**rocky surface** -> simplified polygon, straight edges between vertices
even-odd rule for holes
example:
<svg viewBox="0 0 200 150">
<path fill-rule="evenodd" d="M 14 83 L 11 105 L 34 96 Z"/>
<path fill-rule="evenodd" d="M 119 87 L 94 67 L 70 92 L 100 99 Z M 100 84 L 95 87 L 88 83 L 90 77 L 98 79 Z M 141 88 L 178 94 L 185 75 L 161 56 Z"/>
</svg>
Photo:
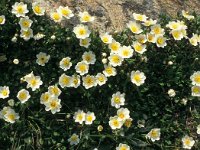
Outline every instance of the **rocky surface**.
<svg viewBox="0 0 200 150">
<path fill-rule="evenodd" d="M 75 13 L 79 11 L 83 11 L 85 10 L 92 14 L 96 16 L 96 19 L 92 26 L 100 30 L 107 31 L 119 31 L 123 29 L 126 24 L 131 18 L 133 12 L 137 13 L 141 13 L 145 14 L 149 17 L 156 19 L 159 15 L 159 14 L 164 12 L 171 16 L 175 17 L 178 11 L 185 10 L 190 12 L 195 11 L 200 14 L 200 0 L 45 0 L 46 6 L 48 7 L 49 11 L 55 9 L 59 6 L 62 5 L 66 5 L 70 7 Z M 76 18 L 75 18 L 70 21 L 74 24 L 78 23 Z M 37 0 L 33 0 L 31 1 L 35 1 Z"/>
</svg>

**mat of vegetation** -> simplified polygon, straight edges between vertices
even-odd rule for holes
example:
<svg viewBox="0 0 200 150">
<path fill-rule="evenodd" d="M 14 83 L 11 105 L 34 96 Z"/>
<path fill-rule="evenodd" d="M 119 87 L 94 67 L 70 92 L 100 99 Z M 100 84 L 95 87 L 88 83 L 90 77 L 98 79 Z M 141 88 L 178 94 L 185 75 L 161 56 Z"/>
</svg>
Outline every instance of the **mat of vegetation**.
<svg viewBox="0 0 200 150">
<path fill-rule="evenodd" d="M 39 149 L 80 150 L 152 150 L 199 149 L 200 119 L 200 35 L 200 16 L 194 13 L 190 14 L 182 10 L 175 19 L 163 14 L 157 20 L 153 20 L 144 15 L 134 13 L 123 32 L 108 33 L 100 33 L 91 29 L 90 25 L 95 22 L 95 17 L 86 12 L 75 14 L 66 6 L 61 6 L 51 11 L 49 19 L 46 15 L 45 5 L 38 2 L 26 4 L 22 2 L 8 1 L 10 2 L 0 4 L 0 144 L 0 150 L 12 149 L 23 150 Z M 65 22 L 74 17 L 79 19 L 80 24 L 73 26 L 62 26 L 62 22 Z"/>
</svg>

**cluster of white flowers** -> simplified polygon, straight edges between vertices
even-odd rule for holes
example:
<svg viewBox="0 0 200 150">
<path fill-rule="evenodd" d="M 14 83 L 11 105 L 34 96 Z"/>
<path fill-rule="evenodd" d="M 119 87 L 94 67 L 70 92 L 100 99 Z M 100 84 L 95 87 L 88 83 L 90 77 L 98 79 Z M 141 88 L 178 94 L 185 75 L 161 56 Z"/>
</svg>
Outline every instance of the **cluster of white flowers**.
<svg viewBox="0 0 200 150">
<path fill-rule="evenodd" d="M 4 119 L 6 122 L 13 123 L 20 118 L 18 113 L 15 112 L 14 109 L 13 109 L 9 107 L 4 107 L 0 112 L 0 119 Z"/>
<path fill-rule="evenodd" d="M 84 111 L 80 110 L 79 109 L 76 113 L 75 111 L 74 117 L 73 117 L 76 123 L 77 121 L 79 124 L 83 124 L 84 121 L 86 125 L 91 125 L 96 118 L 95 114 L 94 113 L 89 111 L 86 113 Z"/>
<path fill-rule="evenodd" d="M 82 84 L 86 89 L 106 84 L 108 77 L 117 76 L 117 67 L 122 66 L 125 61 L 131 59 L 135 55 L 143 55 L 147 50 L 147 44 L 150 43 L 156 44 L 157 48 L 164 48 L 167 44 L 167 36 L 164 29 L 156 20 L 149 19 L 147 16 L 140 14 L 133 13 L 133 19 L 127 23 L 127 26 L 134 35 L 132 40 L 133 42 L 129 45 L 123 45 L 114 39 L 110 33 L 106 32 L 100 34 L 99 38 L 110 51 L 108 58 L 106 53 L 102 54 L 103 58 L 102 61 L 104 65 L 104 70 L 94 75 L 89 74 L 90 65 L 94 65 L 96 62 L 96 56 L 94 52 L 90 50 L 85 51 L 82 56 L 82 60 L 75 65 L 76 74 L 70 76 L 66 73 L 73 65 L 69 56 L 62 58 L 59 63 L 59 67 L 65 72 L 59 76 L 58 84 L 50 85 L 47 92 L 42 93 L 40 99 L 40 103 L 45 105 L 45 111 L 51 111 L 52 114 L 59 112 L 62 106 L 59 97 L 62 92 L 58 85 L 62 88 L 70 87 L 77 88 Z M 29 12 L 27 5 L 22 2 L 16 2 L 12 7 L 12 13 L 19 19 L 20 31 L 20 37 L 27 41 L 32 38 L 35 40 L 40 40 L 46 36 L 42 33 L 33 34 L 32 25 L 34 23 L 27 15 Z M 123 126 L 130 127 L 132 119 L 130 116 L 130 112 L 128 108 L 120 107 L 125 105 L 125 93 L 116 92 L 112 96 L 111 101 L 111 105 L 117 109 L 117 114 L 114 116 L 109 118 L 109 125 L 112 130 L 121 129 Z M 91 35 L 91 31 L 86 23 L 92 23 L 95 19 L 95 17 L 90 15 L 86 10 L 78 13 L 80 23 L 73 28 L 73 32 L 79 41 L 79 45 L 87 49 L 89 48 L 92 42 Z M 187 27 L 184 21 L 177 20 L 175 21 L 171 21 L 165 26 L 170 29 L 170 33 L 175 41 L 176 40 L 189 39 L 190 44 L 197 46 L 200 42 L 200 35 L 194 33 L 191 38 L 187 36 Z M 28 101 L 32 97 L 28 90 L 30 88 L 34 91 L 41 88 L 40 87 L 43 83 L 40 76 L 35 76 L 33 72 L 31 72 L 23 77 L 21 80 L 27 83 L 26 89 L 22 88 L 17 94 L 17 98 L 22 104 Z M 56 10 L 50 13 L 50 17 L 54 22 L 59 23 L 65 19 L 69 19 L 75 16 L 72 11 L 68 6 L 59 6 Z M 78 110 L 73 117 L 75 121 L 81 124 L 91 125 L 96 118 L 95 113 L 89 111 L 86 113 L 82 110 Z M 0 112 L 0 118 L 5 120 L 6 122 L 13 123 L 19 119 L 19 114 L 14 111 L 11 107 L 3 107 L 3 108 Z M 200 97 L 200 71 L 196 71 L 190 78 L 192 82 L 192 96 Z M 131 82 L 136 86 L 140 86 L 145 83 L 146 77 L 144 73 L 138 70 L 133 70 L 130 75 Z M 43 52 L 41 52 L 36 55 L 36 63 L 41 66 L 45 66 L 50 59 L 50 55 Z M 146 138 L 150 139 L 153 142 L 160 139 L 161 133 L 159 128 L 153 128 L 146 134 Z M 45 9 L 42 4 L 38 2 L 34 2 L 32 5 L 32 10 L 36 16 L 43 16 L 45 13 Z M 183 148 L 187 149 L 191 149 L 196 142 L 192 138 L 187 135 L 182 138 Z M 5 99 L 9 97 L 10 91 L 8 86 L 0 86 L 0 99 Z M 75 133 L 67 140 L 72 145 L 77 145 L 80 141 L 80 137 Z M 116 150 L 130 150 L 130 146 L 126 144 L 120 143 L 116 148 Z M 188 14 L 188 12 L 182 11 L 182 16 L 189 20 L 194 19 L 194 16 Z M 6 18 L 4 15 L 0 15 L 0 25 L 6 24 Z M 167 94 L 171 97 L 175 97 L 176 93 L 173 89 L 169 89 Z M 11 41 L 16 42 L 18 34 L 15 34 Z M 14 65 L 19 63 L 19 59 L 14 59 L 13 61 Z M 200 134 L 200 124 L 197 127 L 197 134 Z M 55 40 L 56 36 L 52 34 L 51 39 Z M 167 64 L 172 65 L 172 61 Z M 149 29 L 145 31 L 144 27 Z M 11 106 L 12 101 L 10 101 L 10 106 Z"/>
<path fill-rule="evenodd" d="M 193 75 L 192 74 L 190 78 L 192 82 L 192 86 L 193 85 L 191 89 L 192 93 L 192 96 L 195 96 L 200 97 L 200 71 L 196 71 L 198 72 L 194 72 Z"/>
<path fill-rule="evenodd" d="M 53 115 L 54 114 L 57 112 L 59 112 L 61 107 L 62 107 L 61 104 L 61 99 L 57 98 L 60 96 L 61 92 L 61 91 L 58 87 L 57 85 L 52 85 L 48 87 L 48 92 L 43 93 L 40 98 L 40 103 L 45 105 L 45 110 L 47 111 L 51 111 Z"/>
</svg>

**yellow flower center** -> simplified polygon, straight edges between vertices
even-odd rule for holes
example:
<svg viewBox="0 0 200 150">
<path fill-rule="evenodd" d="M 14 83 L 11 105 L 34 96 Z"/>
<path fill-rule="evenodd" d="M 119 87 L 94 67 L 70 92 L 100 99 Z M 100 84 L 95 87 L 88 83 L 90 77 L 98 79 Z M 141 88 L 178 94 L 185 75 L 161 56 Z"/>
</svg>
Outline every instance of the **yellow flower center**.
<svg viewBox="0 0 200 150">
<path fill-rule="evenodd" d="M 24 10 L 22 6 L 18 6 L 17 8 L 17 12 L 21 14 L 25 11 Z"/>
<path fill-rule="evenodd" d="M 185 139 L 185 145 L 189 146 L 191 143 L 190 139 Z"/>
<path fill-rule="evenodd" d="M 109 41 L 108 37 L 103 37 L 103 42 L 106 43 Z"/>
<path fill-rule="evenodd" d="M 114 120 L 113 123 L 114 126 L 117 127 L 119 126 L 119 121 L 118 120 Z"/>
<path fill-rule="evenodd" d="M 132 25 L 131 28 L 130 28 L 133 33 L 137 32 L 139 30 L 137 26 L 136 25 Z"/>
<path fill-rule="evenodd" d="M 86 79 L 86 83 L 90 85 L 94 83 L 92 82 L 94 82 L 92 78 L 90 78 L 90 77 Z"/>
<path fill-rule="evenodd" d="M 196 75 L 194 78 L 194 80 L 196 83 L 200 83 L 200 75 Z"/>
<path fill-rule="evenodd" d="M 86 120 L 87 118 L 87 121 L 91 122 L 93 119 L 93 117 L 91 116 L 87 116 Z"/>
<path fill-rule="evenodd" d="M 120 61 L 120 60 L 119 56 L 116 56 L 116 55 L 112 57 L 112 61 L 115 63 L 119 63 Z"/>
<path fill-rule="evenodd" d="M 8 117 L 9 120 L 14 121 L 15 119 L 15 115 L 13 114 L 9 114 Z"/>
<path fill-rule="evenodd" d="M 37 82 L 36 79 L 32 79 L 30 82 L 30 83 L 32 86 L 36 86 Z"/>
<path fill-rule="evenodd" d="M 67 16 L 71 13 L 70 12 L 68 9 L 62 9 L 61 11 L 62 15 Z"/>
<path fill-rule="evenodd" d="M 30 23 L 27 21 L 25 21 L 22 23 L 24 27 L 29 27 Z"/>
<path fill-rule="evenodd" d="M 53 15 L 53 19 L 57 21 L 61 19 L 61 17 L 59 13 L 54 13 Z"/>
<path fill-rule="evenodd" d="M 86 34 L 86 30 L 84 28 L 80 28 L 82 29 L 79 29 L 79 34 L 81 35 L 85 35 Z"/>
<path fill-rule="evenodd" d="M 89 62 L 91 61 L 91 56 L 90 55 L 86 55 L 85 58 L 86 61 Z"/>
<path fill-rule="evenodd" d="M 152 132 L 151 130 L 151 134 L 150 134 L 152 138 L 154 138 L 158 137 L 158 132 L 153 130 Z"/>
<path fill-rule="evenodd" d="M 98 76 L 98 80 L 101 82 L 104 82 L 104 78 L 105 77 L 101 76 L 99 78 Z"/>
<path fill-rule="evenodd" d="M 90 16 L 88 15 L 84 15 L 83 17 L 83 21 L 87 21 L 86 22 L 90 21 Z"/>
<path fill-rule="evenodd" d="M 79 67 L 79 69 L 81 72 L 85 72 L 87 68 L 85 64 L 81 64 Z"/>
<path fill-rule="evenodd" d="M 159 27 L 155 27 L 154 30 L 155 35 L 156 34 L 160 34 L 161 32 L 161 28 Z"/>
<path fill-rule="evenodd" d="M 21 92 L 19 95 L 19 97 L 22 101 L 23 100 L 27 98 L 27 96 L 25 92 Z"/>
<path fill-rule="evenodd" d="M 120 150 L 126 150 L 128 149 L 124 146 L 120 147 Z"/>
<path fill-rule="evenodd" d="M 120 98 L 119 97 L 115 97 L 114 100 L 115 103 L 118 104 L 120 103 Z"/>
<path fill-rule="evenodd" d="M 82 114 L 80 114 L 76 117 L 78 117 L 78 120 L 82 120 L 83 118 Z"/>
<path fill-rule="evenodd" d="M 124 119 L 125 115 L 122 113 L 120 113 L 119 116 L 119 118 Z"/>
<path fill-rule="evenodd" d="M 123 50 L 123 56 L 128 56 L 129 55 L 129 51 L 127 50 Z"/>
<path fill-rule="evenodd" d="M 136 51 L 141 51 L 142 50 L 142 46 L 138 44 L 137 43 L 134 47 Z"/>
<path fill-rule="evenodd" d="M 193 87 L 193 93 L 197 94 L 200 93 L 200 88 L 198 87 Z"/>
<path fill-rule="evenodd" d="M 1 17 L 0 18 L 0 25 L 2 23 L 4 19 Z"/>
<path fill-rule="evenodd" d="M 110 67 L 108 67 L 105 69 L 106 73 L 111 74 L 113 73 L 113 69 Z"/>
<path fill-rule="evenodd" d="M 157 40 L 157 43 L 161 45 L 164 43 L 164 39 L 161 37 L 160 36 Z"/>
<path fill-rule="evenodd" d="M 88 44 L 88 40 L 87 39 L 83 39 L 81 42 L 82 45 L 87 45 Z"/>
<path fill-rule="evenodd" d="M 4 90 L 1 92 L 3 96 L 7 96 L 8 95 L 8 91 L 6 90 Z"/>
<path fill-rule="evenodd" d="M 50 105 L 52 107 L 50 108 L 55 108 L 57 106 L 57 102 L 56 101 L 52 101 Z"/>
<path fill-rule="evenodd" d="M 64 77 L 62 81 L 63 83 L 67 85 L 68 83 L 69 85 L 69 78 L 68 77 Z"/>
<path fill-rule="evenodd" d="M 41 7 L 37 5 L 37 6 L 34 7 L 34 11 L 39 14 L 40 14 L 42 10 L 41 11 Z"/>
<path fill-rule="evenodd" d="M 112 43 L 111 45 L 111 49 L 114 51 L 116 51 L 120 48 L 119 47 L 117 43 Z"/>
<path fill-rule="evenodd" d="M 73 135 L 71 138 L 71 141 L 77 141 L 77 136 Z"/>
<path fill-rule="evenodd" d="M 133 78 L 136 82 L 140 82 L 141 78 L 142 77 L 138 74 L 137 74 L 133 76 Z"/>
</svg>

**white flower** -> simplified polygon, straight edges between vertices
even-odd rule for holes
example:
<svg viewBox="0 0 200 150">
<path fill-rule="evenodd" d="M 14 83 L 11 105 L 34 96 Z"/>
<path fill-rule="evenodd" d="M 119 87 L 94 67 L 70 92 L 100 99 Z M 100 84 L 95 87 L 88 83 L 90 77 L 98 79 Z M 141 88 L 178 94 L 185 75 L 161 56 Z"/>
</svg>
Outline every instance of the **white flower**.
<svg viewBox="0 0 200 150">
<path fill-rule="evenodd" d="M 148 17 L 145 15 L 133 13 L 133 16 L 134 20 L 145 22 L 146 21 Z"/>
<path fill-rule="evenodd" d="M 74 16 L 74 13 L 73 15 L 72 10 L 70 10 L 68 6 L 64 7 L 63 6 L 59 6 L 58 11 L 57 9 L 58 13 L 59 13 L 64 17 L 67 19 L 69 19 Z"/>
<path fill-rule="evenodd" d="M 62 74 L 59 78 L 59 85 L 63 88 L 67 87 L 71 87 L 72 83 L 72 77 L 65 75 L 67 74 Z"/>
<path fill-rule="evenodd" d="M 0 98 L 4 99 L 9 97 L 10 91 L 8 86 L 0 86 Z"/>
<path fill-rule="evenodd" d="M 85 116 L 85 124 L 90 125 L 91 125 L 96 118 L 95 114 L 92 112 L 87 112 Z"/>
<path fill-rule="evenodd" d="M 28 18 L 30 17 L 23 17 L 25 18 L 20 18 L 19 24 L 22 30 L 27 31 L 31 26 L 33 22 L 33 21 Z"/>
<path fill-rule="evenodd" d="M 182 21 L 176 20 L 178 21 L 171 21 L 165 26 L 171 29 L 172 30 L 178 30 L 185 29 L 183 30 L 187 29 L 187 27 L 183 21 Z"/>
<path fill-rule="evenodd" d="M 147 41 L 151 43 L 156 43 L 156 38 L 157 38 L 155 34 L 148 33 L 147 36 Z"/>
<path fill-rule="evenodd" d="M 90 51 L 86 52 L 84 52 L 84 54 L 82 56 L 83 61 L 87 63 L 88 64 L 95 64 L 96 60 L 96 56 L 95 56 L 94 52 Z"/>
<path fill-rule="evenodd" d="M 110 65 L 105 65 L 104 68 L 103 74 L 107 77 L 114 76 L 117 74 L 116 69 Z"/>
<path fill-rule="evenodd" d="M 195 142 L 192 137 L 190 137 L 187 135 L 185 135 L 182 139 L 183 148 L 186 149 L 191 149 L 195 143 Z"/>
<path fill-rule="evenodd" d="M 91 16 L 88 12 L 84 11 L 85 12 L 79 12 L 78 16 L 79 16 L 81 22 L 84 23 L 89 22 L 93 22 L 95 18 L 96 17 Z"/>
<path fill-rule="evenodd" d="M 13 62 L 13 63 L 17 65 L 18 63 L 19 65 L 19 60 L 18 59 L 14 59 Z"/>
<path fill-rule="evenodd" d="M 164 48 L 167 44 L 166 41 L 167 40 L 164 36 L 161 35 L 157 36 L 156 41 L 157 48 L 158 47 Z"/>
<path fill-rule="evenodd" d="M 84 39 L 80 39 L 80 44 L 79 42 L 80 46 L 86 47 L 84 48 L 88 48 L 90 46 L 91 38 L 86 38 Z"/>
<path fill-rule="evenodd" d="M 169 89 L 168 92 L 169 97 L 173 97 L 177 94 L 176 93 L 173 89 Z"/>
<path fill-rule="evenodd" d="M 194 18 L 194 16 L 193 15 L 189 15 L 189 13 L 184 10 L 182 10 L 182 13 L 183 17 L 184 17 L 189 20 L 193 20 Z"/>
<path fill-rule="evenodd" d="M 38 2 L 34 2 L 33 4 L 32 2 L 32 9 L 35 14 L 39 16 L 43 16 L 45 12 L 45 8 L 39 3 Z"/>
<path fill-rule="evenodd" d="M 55 86 L 49 86 L 48 88 L 48 92 L 53 96 L 57 97 L 61 94 L 61 90 L 59 89 L 57 85 L 53 85 Z"/>
<path fill-rule="evenodd" d="M 197 134 L 200 134 L 200 123 L 197 127 Z"/>
<path fill-rule="evenodd" d="M 76 123 L 77 122 L 81 124 L 85 121 L 85 116 L 86 114 L 81 110 L 77 110 L 79 111 L 75 112 L 74 117 L 73 117 Z"/>
<path fill-rule="evenodd" d="M 138 42 L 134 42 L 132 46 L 137 53 L 142 54 L 147 50 L 146 47 L 146 45 L 144 44 L 142 44 Z"/>
<path fill-rule="evenodd" d="M 82 61 L 83 62 L 78 62 L 76 66 L 75 65 L 76 72 L 80 74 L 81 75 L 87 74 L 89 70 L 89 66 L 86 62 Z"/>
<path fill-rule="evenodd" d="M 200 97 L 200 86 L 193 86 L 191 90 L 192 90 L 192 96 L 195 96 Z"/>
<path fill-rule="evenodd" d="M 15 43 L 17 42 L 17 37 L 15 36 L 10 40 Z"/>
<path fill-rule="evenodd" d="M 72 82 L 71 87 L 77 88 L 80 84 L 81 83 L 80 76 L 78 75 L 74 75 L 70 78 L 72 78 Z"/>
<path fill-rule="evenodd" d="M 50 97 L 52 97 L 52 95 L 48 92 L 46 92 L 42 94 L 40 98 L 40 102 L 41 104 L 45 104 L 46 105 L 49 101 Z"/>
<path fill-rule="evenodd" d="M 183 29 L 179 29 L 177 30 L 173 30 L 170 32 L 175 40 L 182 40 L 184 36 L 182 30 Z"/>
<path fill-rule="evenodd" d="M 120 106 L 124 105 L 125 99 L 125 94 L 123 93 L 121 94 L 120 92 L 116 92 L 118 93 L 113 94 L 111 100 L 111 106 L 112 106 L 118 109 L 119 107 L 120 109 Z"/>
<path fill-rule="evenodd" d="M 13 99 L 9 99 L 11 100 L 8 100 L 8 105 L 12 107 L 16 104 L 15 103 Z M 1 117 L 0 116 L 0 118 L 1 118 Z"/>
<path fill-rule="evenodd" d="M 27 31 L 23 30 L 20 30 L 21 33 L 20 36 L 22 38 L 26 41 L 27 41 L 31 38 L 33 37 L 33 30 L 30 28 L 29 27 Z"/>
<path fill-rule="evenodd" d="M 97 86 L 97 84 L 95 76 L 88 75 L 82 78 L 83 84 L 83 86 L 87 89 L 91 88 L 92 87 Z"/>
<path fill-rule="evenodd" d="M 3 108 L 0 112 L 0 119 L 5 119 L 5 117 L 4 117 L 6 113 L 10 110 L 12 110 L 11 107 L 3 107 Z"/>
<path fill-rule="evenodd" d="M 123 58 L 131 58 L 133 55 L 133 48 L 132 50 L 131 46 L 122 46 L 119 51 L 119 55 Z"/>
<path fill-rule="evenodd" d="M 28 100 L 31 96 L 30 97 L 29 91 L 28 91 L 24 89 L 23 89 L 18 92 L 17 97 L 20 101 L 21 103 L 25 103 L 27 100 L 28 102 Z"/>
<path fill-rule="evenodd" d="M 190 39 L 189 37 L 189 41 L 193 46 L 197 46 L 199 41 L 199 36 L 197 34 L 193 34 L 193 35 Z"/>
<path fill-rule="evenodd" d="M 47 64 L 50 58 L 50 55 L 45 54 L 47 53 L 40 52 L 40 53 L 36 55 L 37 59 L 36 62 L 38 65 L 45 66 L 46 62 Z"/>
<path fill-rule="evenodd" d="M 141 25 L 139 24 L 135 21 L 129 21 L 129 23 L 127 23 L 128 28 L 132 31 L 132 33 L 136 34 L 140 34 L 143 30 L 141 29 Z"/>
<path fill-rule="evenodd" d="M 4 24 L 6 20 L 4 15 L 0 15 L 0 25 L 3 25 Z"/>
<path fill-rule="evenodd" d="M 147 139 L 148 137 L 151 141 L 155 142 L 156 140 L 160 140 L 160 136 L 161 132 L 160 134 L 160 128 L 153 128 L 155 129 L 151 129 L 151 130 L 146 136 Z"/>
<path fill-rule="evenodd" d="M 33 38 L 36 40 L 39 40 L 45 37 L 45 35 L 41 33 L 37 33 L 36 36 L 35 34 Z"/>
<path fill-rule="evenodd" d="M 143 72 L 141 72 L 137 70 L 138 71 L 132 71 L 131 74 L 131 82 L 137 85 L 138 86 L 142 85 L 142 83 L 143 85 L 146 79 L 146 77 Z"/>
<path fill-rule="evenodd" d="M 106 76 L 104 74 L 100 73 L 99 72 L 96 76 L 96 80 L 97 84 L 101 86 L 102 85 L 104 85 L 107 81 L 108 80 Z"/>
<path fill-rule="evenodd" d="M 117 148 L 116 146 L 116 150 L 130 150 L 130 146 L 126 145 L 128 144 L 123 144 L 121 142 Z"/>
<path fill-rule="evenodd" d="M 91 32 L 88 28 L 89 27 L 81 24 L 80 24 L 76 26 L 75 26 L 73 30 L 73 31 L 78 39 L 84 39 L 89 37 Z"/>
<path fill-rule="evenodd" d="M 58 12 L 51 12 L 50 15 L 51 19 L 55 22 L 57 22 L 57 23 L 62 21 L 62 16 L 63 18 L 62 14 L 61 14 Z"/>
<path fill-rule="evenodd" d="M 69 143 L 70 141 L 70 145 L 77 145 L 80 141 L 79 137 L 77 136 L 79 135 L 73 134 L 68 140 Z"/>
<path fill-rule="evenodd" d="M 147 20 L 143 23 L 141 23 L 145 26 L 149 26 L 153 25 L 157 23 L 157 20 L 150 19 L 148 20 Z"/>
<path fill-rule="evenodd" d="M 103 58 L 102 61 L 103 64 L 107 64 L 107 59 L 105 58 Z"/>
<path fill-rule="evenodd" d="M 109 49 L 111 50 L 111 54 L 112 53 L 118 54 L 119 52 L 120 47 L 121 47 L 120 43 L 115 41 L 116 40 L 112 40 L 112 43 L 109 44 Z"/>
<path fill-rule="evenodd" d="M 112 54 L 108 57 L 109 61 L 109 64 L 112 66 L 116 67 L 117 66 L 121 66 L 122 62 L 123 62 L 123 58 L 117 54 Z"/>
<path fill-rule="evenodd" d="M 70 61 L 71 61 L 71 58 L 70 57 L 66 57 L 62 59 L 59 64 L 60 68 L 64 70 L 65 71 L 66 71 L 71 68 L 72 64 Z"/>
<path fill-rule="evenodd" d="M 130 112 L 127 108 L 121 108 L 117 110 L 117 114 L 118 118 L 122 121 L 126 121 L 125 120 L 130 118 L 130 114 L 129 116 Z"/>
<path fill-rule="evenodd" d="M 13 123 L 20 118 L 18 113 L 17 113 L 12 109 L 11 108 L 7 110 L 4 116 L 4 119 L 6 122 Z"/>
<path fill-rule="evenodd" d="M 108 44 L 112 43 L 113 37 L 112 39 L 112 35 L 111 35 L 107 32 L 102 34 L 101 33 L 100 37 L 103 42 L 104 43 Z"/>
<path fill-rule="evenodd" d="M 146 43 L 147 39 L 147 36 L 144 34 L 137 34 L 139 35 L 135 35 L 135 37 L 137 41 L 138 42 L 142 44 Z"/>
<path fill-rule="evenodd" d="M 28 83 L 27 86 L 27 88 L 32 88 L 32 91 L 36 91 L 35 90 L 40 88 L 40 87 L 43 83 L 41 80 L 40 76 L 35 76 L 32 71 L 31 73 L 27 75 L 24 77 L 26 82 Z"/>
<path fill-rule="evenodd" d="M 123 121 L 122 121 L 117 117 L 119 116 L 113 116 L 115 117 L 110 117 L 109 121 L 109 125 L 111 128 L 111 129 L 115 130 L 116 129 L 120 129 L 123 125 Z"/>
<path fill-rule="evenodd" d="M 18 3 L 20 2 L 16 2 L 12 7 L 12 13 L 16 15 L 16 17 L 25 17 L 26 13 L 30 12 L 29 11 L 27 8 L 27 4 L 25 4 L 22 2 Z"/>
<path fill-rule="evenodd" d="M 46 105 L 45 110 L 47 111 L 51 110 L 52 114 L 55 114 L 56 112 L 60 112 L 60 108 L 62 107 L 60 103 L 62 101 L 56 97 L 50 97 L 47 103 L 45 103 L 45 107 Z"/>
<path fill-rule="evenodd" d="M 160 27 L 162 26 L 160 24 L 156 24 L 152 26 L 151 27 L 151 33 L 157 35 L 164 35 L 165 33 L 164 29 Z"/>
</svg>

